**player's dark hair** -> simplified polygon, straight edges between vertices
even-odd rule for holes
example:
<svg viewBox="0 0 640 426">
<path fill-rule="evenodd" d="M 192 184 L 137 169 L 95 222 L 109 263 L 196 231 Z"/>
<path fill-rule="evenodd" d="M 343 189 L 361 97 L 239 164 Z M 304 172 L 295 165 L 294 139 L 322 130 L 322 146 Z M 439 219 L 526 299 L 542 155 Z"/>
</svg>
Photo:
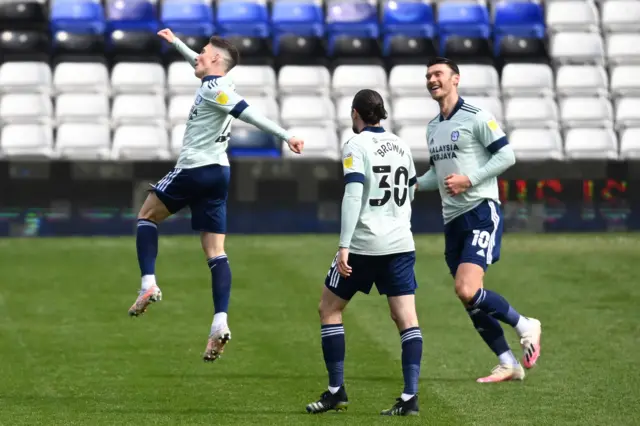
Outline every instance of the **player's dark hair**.
<svg viewBox="0 0 640 426">
<path fill-rule="evenodd" d="M 239 63 L 240 55 L 238 50 L 232 43 L 225 39 L 221 37 L 217 36 L 212 36 L 209 41 L 211 45 L 217 48 L 225 51 L 229 54 L 230 60 L 227 61 L 227 72 L 233 68 Z"/>
<path fill-rule="evenodd" d="M 356 110 L 362 119 L 367 124 L 374 125 L 387 118 L 387 112 L 384 106 L 384 102 L 380 94 L 374 90 L 364 89 L 358 92 L 353 99 L 352 108 Z"/>
<path fill-rule="evenodd" d="M 459 75 L 460 73 L 458 65 L 453 61 L 447 58 L 443 57 L 434 57 L 428 61 L 427 66 L 428 67 L 439 64 L 444 64 L 448 66 L 454 73 Z"/>
</svg>

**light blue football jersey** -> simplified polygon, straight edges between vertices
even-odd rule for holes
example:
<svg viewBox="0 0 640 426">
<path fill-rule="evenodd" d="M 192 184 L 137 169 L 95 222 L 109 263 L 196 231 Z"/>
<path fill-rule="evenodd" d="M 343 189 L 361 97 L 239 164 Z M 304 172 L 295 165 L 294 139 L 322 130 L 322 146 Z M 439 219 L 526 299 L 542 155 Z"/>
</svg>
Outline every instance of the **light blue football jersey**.
<svg viewBox="0 0 640 426">
<path fill-rule="evenodd" d="M 499 192 L 497 178 L 491 178 L 470 188 L 466 192 L 452 197 L 447 194 L 444 184 L 445 177 L 451 174 L 468 175 L 486 164 L 493 154 L 508 143 L 505 134 L 492 115 L 486 111 L 465 103 L 461 97 L 449 117 L 445 119 L 440 114 L 427 125 L 427 139 L 430 155 L 430 162 L 436 173 L 439 191 L 442 199 L 443 216 L 445 224 L 458 216 L 473 209 L 484 200 L 492 200 L 499 204 Z"/>
</svg>

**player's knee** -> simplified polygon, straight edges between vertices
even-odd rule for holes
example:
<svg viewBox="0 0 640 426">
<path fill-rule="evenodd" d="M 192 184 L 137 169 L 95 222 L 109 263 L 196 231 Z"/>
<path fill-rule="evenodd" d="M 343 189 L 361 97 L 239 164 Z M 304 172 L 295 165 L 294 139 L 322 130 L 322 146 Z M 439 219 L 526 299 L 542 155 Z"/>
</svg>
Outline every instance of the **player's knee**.
<svg viewBox="0 0 640 426">
<path fill-rule="evenodd" d="M 138 220 L 147 220 L 159 223 L 168 217 L 170 213 L 161 201 L 157 197 L 154 193 L 150 193 L 140 209 L 138 216 Z"/>
<path fill-rule="evenodd" d="M 201 244 L 207 258 L 212 258 L 224 255 L 226 254 L 224 247 L 225 235 L 206 232 L 201 232 Z"/>
<path fill-rule="evenodd" d="M 342 311 L 330 305 L 321 301 L 318 308 L 319 318 L 320 316 L 321 323 L 342 323 Z"/>
<path fill-rule="evenodd" d="M 455 291 L 457 296 L 463 303 L 468 304 L 472 300 L 475 295 L 477 291 L 481 286 L 481 281 L 476 280 L 474 277 L 464 276 L 457 276 L 455 283 Z"/>
</svg>

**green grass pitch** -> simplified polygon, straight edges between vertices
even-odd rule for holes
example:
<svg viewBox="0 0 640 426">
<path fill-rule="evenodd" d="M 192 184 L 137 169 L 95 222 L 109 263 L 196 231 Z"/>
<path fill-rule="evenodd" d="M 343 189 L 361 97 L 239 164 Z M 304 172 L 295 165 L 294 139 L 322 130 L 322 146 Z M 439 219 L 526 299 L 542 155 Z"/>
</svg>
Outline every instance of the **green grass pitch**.
<svg viewBox="0 0 640 426">
<path fill-rule="evenodd" d="M 392 424 L 449 425 L 640 425 L 640 236 L 631 234 L 564 236 L 509 234 L 504 238 L 501 262 L 489 270 L 485 285 L 502 293 L 521 313 L 539 318 L 543 325 L 542 356 L 523 383 L 476 384 L 474 379 L 489 372 L 497 361 L 476 333 L 456 297 L 443 260 L 443 239 L 438 236 L 417 236 L 418 310 L 425 343 L 420 386 L 421 414 L 418 418 L 381 418 L 377 413 L 391 405 L 402 389 L 399 337 L 390 319 L 384 297 L 358 295 L 345 312 L 347 350 L 346 383 L 351 403 L 348 412 L 310 416 L 304 407 L 325 389 L 326 378 L 320 345 L 317 305 L 323 281 L 336 249 L 336 236 L 228 236 L 227 245 L 234 278 L 229 321 L 234 336 L 223 357 L 211 365 L 201 360 L 212 315 L 210 276 L 196 237 L 161 237 L 157 273 L 165 299 L 140 318 L 128 318 L 127 311 L 140 285 L 133 238 L 43 239 L 0 240 L 0 425 L 156 425 L 275 425 L 336 424 L 357 425 Z M 504 329 L 517 355 L 521 355 L 514 331 Z"/>
</svg>

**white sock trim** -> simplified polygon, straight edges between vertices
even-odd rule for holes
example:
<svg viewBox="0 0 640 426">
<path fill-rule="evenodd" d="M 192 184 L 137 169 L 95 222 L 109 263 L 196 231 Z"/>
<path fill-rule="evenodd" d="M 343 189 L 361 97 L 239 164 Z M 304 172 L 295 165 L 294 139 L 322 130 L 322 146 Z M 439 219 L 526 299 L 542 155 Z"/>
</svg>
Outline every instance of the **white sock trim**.
<svg viewBox="0 0 640 426">
<path fill-rule="evenodd" d="M 158 285 L 156 283 L 156 279 L 155 275 L 143 275 L 141 279 L 141 286 L 142 290 L 146 291 L 147 290 L 154 285 Z"/>
<path fill-rule="evenodd" d="M 415 396 L 414 394 L 410 394 L 402 393 L 401 395 L 401 399 L 405 402 L 411 399 Z"/>
<path fill-rule="evenodd" d="M 503 353 L 498 356 L 500 364 L 505 365 L 518 365 L 519 363 L 517 359 L 511 350 L 510 350 Z"/>
<path fill-rule="evenodd" d="M 332 393 L 330 394 L 334 394 L 338 392 L 340 388 L 340 386 L 338 387 L 334 387 L 328 386 L 328 390 Z"/>
<path fill-rule="evenodd" d="M 227 323 L 227 313 L 225 312 L 220 312 L 215 314 L 214 314 L 211 328 L 213 332 L 214 331 L 226 325 Z"/>
</svg>

